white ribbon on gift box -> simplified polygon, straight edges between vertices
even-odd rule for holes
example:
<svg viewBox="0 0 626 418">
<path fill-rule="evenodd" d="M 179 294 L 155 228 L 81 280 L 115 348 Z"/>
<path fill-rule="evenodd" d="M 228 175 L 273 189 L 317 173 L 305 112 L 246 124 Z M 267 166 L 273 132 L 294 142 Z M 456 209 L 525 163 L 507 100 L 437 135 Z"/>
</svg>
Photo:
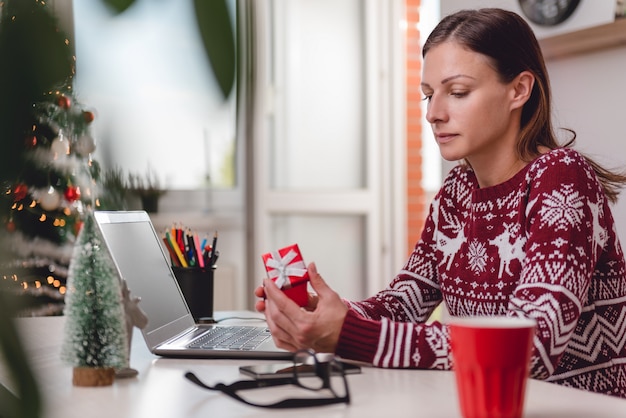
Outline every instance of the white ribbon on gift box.
<svg viewBox="0 0 626 418">
<path fill-rule="evenodd" d="M 307 271 L 304 263 L 302 260 L 292 263 L 293 259 L 298 255 L 294 250 L 289 250 L 285 256 L 283 257 L 276 251 L 271 252 L 271 258 L 267 259 L 266 266 L 273 269 L 268 271 L 268 276 L 272 279 L 277 278 L 275 281 L 276 285 L 281 289 L 285 286 L 290 284 L 289 276 L 304 277 Z"/>
</svg>

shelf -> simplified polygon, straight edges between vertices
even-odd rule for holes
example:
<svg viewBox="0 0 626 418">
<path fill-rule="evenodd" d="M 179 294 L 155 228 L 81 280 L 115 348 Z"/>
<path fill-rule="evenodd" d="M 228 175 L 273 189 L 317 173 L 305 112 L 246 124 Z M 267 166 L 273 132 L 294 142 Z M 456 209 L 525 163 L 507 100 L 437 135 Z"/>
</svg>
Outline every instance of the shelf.
<svg viewBox="0 0 626 418">
<path fill-rule="evenodd" d="M 597 26 L 573 32 L 541 39 L 539 42 L 546 60 L 556 59 L 626 45 L 626 18 L 621 18 L 611 23 Z"/>
</svg>

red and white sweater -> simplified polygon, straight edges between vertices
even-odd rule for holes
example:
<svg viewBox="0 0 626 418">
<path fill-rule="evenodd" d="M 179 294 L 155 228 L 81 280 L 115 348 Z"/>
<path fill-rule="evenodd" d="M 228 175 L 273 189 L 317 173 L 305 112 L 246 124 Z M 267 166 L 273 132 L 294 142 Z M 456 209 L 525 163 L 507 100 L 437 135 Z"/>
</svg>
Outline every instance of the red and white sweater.
<svg viewBox="0 0 626 418">
<path fill-rule="evenodd" d="M 443 301 L 451 315 L 507 315 L 534 318 L 538 324 L 531 365 L 531 377 L 596 392 L 626 397 L 626 265 L 607 199 L 593 170 L 583 157 L 574 150 L 565 148 L 552 151 L 537 158 L 507 182 L 491 187 L 480 189 L 472 169 L 459 165 L 448 175 L 433 201 L 421 236 L 405 266 L 386 288 L 374 296 L 361 302 L 348 302 L 350 308 L 342 329 L 336 352 L 343 357 L 368 362 L 380 367 L 448 369 L 452 368 L 447 325 L 438 322 L 426 323 L 432 311 Z"/>
</svg>

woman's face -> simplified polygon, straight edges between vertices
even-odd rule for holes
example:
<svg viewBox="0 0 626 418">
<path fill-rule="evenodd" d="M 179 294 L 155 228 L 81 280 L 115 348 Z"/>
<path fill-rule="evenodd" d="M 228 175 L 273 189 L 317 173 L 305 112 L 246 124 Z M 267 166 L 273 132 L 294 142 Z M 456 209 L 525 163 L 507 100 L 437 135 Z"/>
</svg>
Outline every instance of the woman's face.
<svg viewBox="0 0 626 418">
<path fill-rule="evenodd" d="M 519 127 L 519 112 L 515 112 L 515 90 L 513 86 L 502 82 L 486 56 L 466 49 L 455 42 L 445 42 L 429 50 L 424 59 L 422 81 L 422 91 L 428 103 L 426 118 L 430 124 L 440 149 L 442 157 L 449 161 L 466 159 L 475 168 L 482 166 L 488 167 L 499 158 L 514 155 Z"/>
</svg>

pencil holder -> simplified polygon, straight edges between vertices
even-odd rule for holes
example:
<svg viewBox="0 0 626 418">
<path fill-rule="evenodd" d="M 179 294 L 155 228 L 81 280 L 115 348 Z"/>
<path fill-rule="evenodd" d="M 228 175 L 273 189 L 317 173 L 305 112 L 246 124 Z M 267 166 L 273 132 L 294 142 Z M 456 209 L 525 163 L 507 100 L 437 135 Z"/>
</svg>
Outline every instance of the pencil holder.
<svg viewBox="0 0 626 418">
<path fill-rule="evenodd" d="M 211 323 L 215 322 L 213 318 L 214 294 L 214 272 L 216 267 L 215 265 L 210 268 L 172 266 L 172 269 L 189 308 L 194 319 L 198 323 Z"/>
</svg>

